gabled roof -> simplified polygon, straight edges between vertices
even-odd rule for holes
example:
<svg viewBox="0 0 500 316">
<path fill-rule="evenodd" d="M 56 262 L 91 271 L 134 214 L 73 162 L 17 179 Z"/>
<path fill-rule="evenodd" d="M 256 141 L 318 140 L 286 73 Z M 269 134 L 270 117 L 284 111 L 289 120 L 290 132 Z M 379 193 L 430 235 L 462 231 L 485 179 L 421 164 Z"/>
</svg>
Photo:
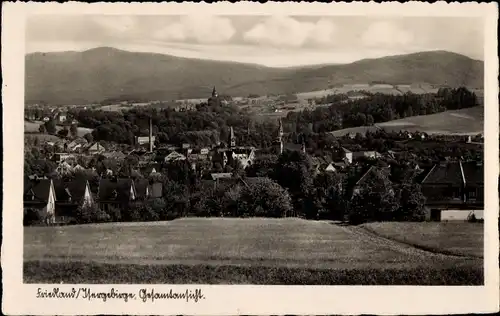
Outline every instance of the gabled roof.
<svg viewBox="0 0 500 316">
<path fill-rule="evenodd" d="M 375 166 L 371 166 L 360 178 L 356 183 L 356 185 L 360 185 L 361 184 L 367 179 L 369 174 L 375 171 Z"/>
<path fill-rule="evenodd" d="M 434 166 L 423 180 L 421 184 L 440 184 L 463 185 L 464 183 L 464 176 L 462 171 L 461 162 L 447 162 L 449 163 L 438 164 Z"/>
<path fill-rule="evenodd" d="M 54 180 L 54 187 L 57 201 L 68 201 L 70 197 L 72 201 L 81 201 L 84 197 L 86 187 L 87 189 L 88 182 L 84 179 L 78 178 L 70 181 Z"/>
<path fill-rule="evenodd" d="M 470 162 L 462 162 L 462 169 L 466 183 L 467 184 L 483 185 L 484 183 L 484 167 L 483 163 L 480 162 L 480 163 L 472 161 Z"/>
<path fill-rule="evenodd" d="M 125 201 L 130 199 L 130 193 L 131 187 L 135 192 L 135 188 L 133 180 L 128 178 L 121 178 L 119 179 L 101 179 L 99 183 L 99 198 L 102 202 L 102 200 L 114 200 Z M 115 191 L 116 193 L 116 198 L 115 195 Z"/>
<path fill-rule="evenodd" d="M 34 200 L 35 201 L 47 203 L 49 198 L 50 188 L 52 180 L 48 179 L 34 180 L 30 180 L 29 178 L 25 178 L 24 185 L 24 201 L 30 201 Z M 30 198 L 34 196 L 34 199 Z"/>
<path fill-rule="evenodd" d="M 183 155 L 175 151 L 173 151 L 165 157 L 166 162 L 167 161 L 176 160 L 183 160 L 187 158 Z"/>
</svg>

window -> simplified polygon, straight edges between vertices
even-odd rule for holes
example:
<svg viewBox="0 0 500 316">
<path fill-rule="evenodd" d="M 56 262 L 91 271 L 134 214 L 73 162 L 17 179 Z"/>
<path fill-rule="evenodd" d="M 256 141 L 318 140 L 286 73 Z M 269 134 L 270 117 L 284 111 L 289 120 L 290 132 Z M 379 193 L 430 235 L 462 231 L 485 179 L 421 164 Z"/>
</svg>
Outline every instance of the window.
<svg viewBox="0 0 500 316">
<path fill-rule="evenodd" d="M 469 198 L 472 199 L 476 199 L 477 197 L 477 192 L 475 191 L 470 191 L 469 194 Z"/>
</svg>

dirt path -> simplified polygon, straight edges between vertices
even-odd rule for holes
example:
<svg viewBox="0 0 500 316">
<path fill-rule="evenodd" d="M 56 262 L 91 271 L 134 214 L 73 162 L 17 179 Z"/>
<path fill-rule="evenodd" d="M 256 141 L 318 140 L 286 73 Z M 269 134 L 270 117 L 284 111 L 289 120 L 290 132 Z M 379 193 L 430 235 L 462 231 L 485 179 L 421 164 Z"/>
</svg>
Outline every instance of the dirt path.
<svg viewBox="0 0 500 316">
<path fill-rule="evenodd" d="M 479 258 L 470 257 L 462 255 L 458 255 L 443 253 L 436 252 L 419 248 L 411 245 L 384 237 L 376 234 L 362 227 L 358 226 L 339 226 L 355 235 L 381 247 L 405 254 L 407 255 L 416 256 L 421 260 L 426 258 L 431 259 L 463 259 L 461 260 L 467 259 L 476 260 Z"/>
</svg>

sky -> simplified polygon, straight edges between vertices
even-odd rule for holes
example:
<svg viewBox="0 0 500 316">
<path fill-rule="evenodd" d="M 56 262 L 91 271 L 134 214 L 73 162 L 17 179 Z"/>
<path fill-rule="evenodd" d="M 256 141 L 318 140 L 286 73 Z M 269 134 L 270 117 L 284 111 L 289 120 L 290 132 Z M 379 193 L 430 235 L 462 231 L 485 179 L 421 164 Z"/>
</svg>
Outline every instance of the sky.
<svg viewBox="0 0 500 316">
<path fill-rule="evenodd" d="M 332 63 L 347 63 L 362 59 L 411 53 L 421 51 L 444 50 L 461 54 L 483 61 L 484 31 L 483 20 L 479 18 L 461 17 L 408 17 L 326 16 L 258 16 L 254 15 L 242 16 L 201 15 L 167 15 L 160 16 L 74 15 L 33 15 L 28 18 L 26 28 L 26 52 L 81 51 L 97 47 L 112 47 L 129 51 L 161 53 L 183 57 L 252 63 L 273 67 L 284 67 Z"/>
</svg>

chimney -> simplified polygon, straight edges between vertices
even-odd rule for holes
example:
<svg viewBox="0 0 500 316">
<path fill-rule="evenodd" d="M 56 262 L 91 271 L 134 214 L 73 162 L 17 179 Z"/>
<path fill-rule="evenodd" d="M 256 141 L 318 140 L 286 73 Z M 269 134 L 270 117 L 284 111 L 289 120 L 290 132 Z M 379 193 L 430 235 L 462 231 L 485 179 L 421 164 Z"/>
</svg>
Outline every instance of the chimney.
<svg viewBox="0 0 500 316">
<path fill-rule="evenodd" d="M 150 118 L 149 121 L 149 151 L 152 152 L 153 152 L 153 148 L 152 133 L 152 118 Z"/>
</svg>

